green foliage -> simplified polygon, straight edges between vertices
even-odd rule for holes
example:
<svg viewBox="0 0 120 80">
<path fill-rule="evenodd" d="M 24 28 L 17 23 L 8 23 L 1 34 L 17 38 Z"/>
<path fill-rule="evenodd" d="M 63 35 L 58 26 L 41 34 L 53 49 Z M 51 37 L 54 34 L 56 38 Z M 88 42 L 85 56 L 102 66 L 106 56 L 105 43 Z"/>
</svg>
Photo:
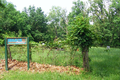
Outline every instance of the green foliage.
<svg viewBox="0 0 120 80">
<path fill-rule="evenodd" d="M 75 1 L 73 3 L 72 9 L 71 7 L 72 11 L 72 12 L 69 13 L 68 18 L 69 22 L 67 23 L 70 24 L 75 20 L 72 19 L 78 16 L 82 16 L 87 17 L 88 15 L 85 10 L 86 10 L 85 7 L 85 5 L 83 1 L 79 0 Z"/>
<path fill-rule="evenodd" d="M 14 33 L 14 37 L 26 37 L 30 37 L 30 41 L 37 41 L 35 42 L 44 41 L 48 41 L 46 40 L 50 37 L 46 34 L 48 34 L 47 31 L 48 30 L 47 25 L 46 15 L 44 15 L 44 13 L 41 8 L 37 8 L 35 11 L 35 6 L 31 7 L 30 5 L 29 9 L 26 9 L 26 12 L 24 11 L 20 13 L 20 12 L 16 10 L 13 4 L 9 3 L 7 5 L 6 3 L 6 8 L 4 9 L 0 8 L 0 40 L 2 45 L 3 43 L 3 41 L 5 37 L 9 37 L 13 37 L 12 34 L 13 33 Z M 8 36 L 7 35 L 8 33 Z M 46 37 L 47 36 L 49 37 Z"/>
<path fill-rule="evenodd" d="M 8 72 L 3 73 L 0 77 L 2 76 L 4 77 L 0 80 L 5 80 L 7 79 L 14 80 L 18 75 L 19 72 L 19 77 L 16 79 L 21 80 L 23 80 L 23 78 L 27 80 L 32 78 L 32 79 L 34 78 L 39 80 L 40 78 L 43 79 L 47 79 L 49 75 L 49 78 L 55 79 L 57 78 L 58 80 L 58 75 L 61 75 L 60 79 L 70 79 L 68 80 L 76 79 L 80 79 L 85 80 L 83 79 L 92 80 L 102 80 L 100 79 L 109 80 L 118 80 L 120 77 L 120 70 L 119 66 L 120 60 L 119 55 L 120 57 L 119 51 L 120 53 L 120 49 L 116 48 L 111 48 L 109 52 L 109 53 L 103 50 L 107 49 L 103 47 L 91 47 L 89 51 L 89 55 L 92 60 L 90 63 L 90 65 L 92 68 L 93 69 L 92 72 L 81 72 L 80 70 L 80 75 L 69 75 L 60 73 L 52 72 L 52 73 L 47 72 L 43 73 L 45 72 L 38 74 L 40 73 L 36 73 L 16 71 L 9 70 L 9 74 Z M 59 65 L 65 66 L 69 65 L 69 60 L 70 53 L 68 52 L 58 51 L 54 50 L 50 52 L 49 56 L 47 58 L 47 54 L 49 50 L 50 49 L 44 48 L 44 52 L 42 51 L 42 47 L 38 46 L 34 47 L 36 46 L 32 47 L 32 57 L 33 61 L 38 63 L 45 64 L 51 64 L 61 66 Z M 26 50 L 27 50 L 25 45 L 23 50 L 23 46 L 11 46 L 10 48 L 12 52 L 12 56 L 14 59 L 25 60 L 27 61 L 26 57 L 27 55 L 27 51 L 23 51 Z M 82 59 L 80 58 L 79 57 L 80 52 L 77 52 L 74 57 L 73 62 L 74 65 L 81 67 L 82 65 Z M 4 59 L 4 54 L 5 52 L 4 47 L 0 47 L 0 59 Z M 77 61 L 78 63 L 80 60 L 80 64 L 77 65 Z M 16 57 L 15 55 L 16 52 Z M 53 56 L 55 55 L 56 57 Z M 55 77 L 52 77 L 53 76 Z"/>
<path fill-rule="evenodd" d="M 75 18 L 73 22 L 68 28 L 69 29 L 68 38 L 70 42 L 70 44 L 74 46 L 75 45 L 79 47 L 81 47 L 81 49 L 85 48 L 87 45 L 87 47 L 91 47 L 93 43 L 95 36 L 93 32 L 91 31 L 89 27 L 90 27 L 89 23 L 89 19 L 82 16 L 80 18 L 79 16 Z"/>
<path fill-rule="evenodd" d="M 46 42 L 53 41 L 56 37 L 59 38 L 61 40 L 65 40 L 67 33 L 68 35 L 68 31 L 67 27 L 72 25 L 75 19 L 72 19 L 78 16 L 88 17 L 90 15 L 89 22 L 93 22 L 93 24 L 89 29 L 93 28 L 92 29 L 97 36 L 98 40 L 97 38 L 95 42 L 94 40 L 94 46 L 106 46 L 108 45 L 112 47 L 119 47 L 120 45 L 120 17 L 119 13 L 120 15 L 119 9 L 120 11 L 120 1 L 118 0 L 89 0 L 90 7 L 88 9 L 86 8 L 88 4 L 84 3 L 80 0 L 75 1 L 73 2 L 72 11 L 67 16 L 66 12 L 67 12 L 66 10 L 61 8 L 62 7 L 57 7 L 53 6 L 50 11 L 48 16 L 45 15 L 41 8 L 42 7 L 36 8 L 34 7 L 36 6 L 29 6 L 29 8 L 24 8 L 24 11 L 20 12 L 16 10 L 14 4 L 10 3 L 6 3 L 8 2 L 5 0 L 0 0 L 0 40 L 0 44 L 2 44 L 4 43 L 4 39 L 5 37 L 3 35 L 14 33 L 14 36 L 17 37 L 30 37 L 30 41 L 36 41 L 34 42 L 45 41 L 43 42 L 48 41 Z M 109 3 L 107 7 L 105 3 Z"/>
<path fill-rule="evenodd" d="M 73 20 L 73 21 L 68 28 L 69 28 L 68 31 L 69 31 L 68 34 L 68 38 L 67 39 L 69 43 L 67 44 L 69 44 L 73 47 L 72 48 L 75 48 L 75 45 L 77 47 L 76 50 L 78 47 L 82 49 L 81 52 L 82 50 L 83 63 L 83 67 L 84 67 L 86 71 L 90 71 L 89 62 L 89 55 L 88 57 L 89 48 L 92 46 L 95 39 L 95 35 L 90 29 L 89 19 L 82 16 L 78 16 L 74 19 Z M 71 56 L 72 54 L 74 52 L 71 52 Z M 75 49 L 71 49 L 73 50 Z"/>
<path fill-rule="evenodd" d="M 0 39 L 0 45 L 3 45 L 4 44 L 4 40 L 2 39 Z"/>
<path fill-rule="evenodd" d="M 5 5 L 1 2 L 4 0 L 0 0 L 0 7 L 5 8 Z"/>
<path fill-rule="evenodd" d="M 74 17 L 78 17 L 77 16 L 84 13 L 85 5 L 83 2 L 83 1 L 78 0 L 75 2 L 74 0 L 73 4 L 74 6 L 72 8 L 72 12 L 69 13 L 68 17 L 69 19 Z"/>
<path fill-rule="evenodd" d="M 119 18 L 120 14 L 119 16 L 120 13 L 119 12 L 120 6 L 119 8 L 120 1 L 118 0 L 109 0 L 107 3 L 108 3 L 107 5 L 109 6 L 106 6 L 105 2 L 106 3 L 106 1 L 104 0 L 89 0 L 90 5 L 91 5 L 88 10 L 89 12 L 90 14 L 91 12 L 91 20 L 92 20 L 94 24 L 93 23 L 94 28 L 94 32 L 98 35 L 99 35 L 99 39 L 101 40 L 97 41 L 96 40 L 96 45 L 99 44 L 101 46 L 107 46 L 107 45 L 115 47 L 120 46 L 119 41 L 120 41 L 119 36 L 120 36 L 119 34 L 120 30 L 119 23 L 120 19 Z"/>
<path fill-rule="evenodd" d="M 66 24 L 67 21 L 66 10 L 61 8 L 61 7 L 58 6 L 58 7 L 53 6 L 52 9 L 50 9 L 49 15 L 47 17 L 49 23 L 48 24 L 49 31 L 51 35 L 51 38 L 55 39 L 54 38 L 56 37 L 62 39 L 64 39 L 67 33 L 67 22 Z"/>
<path fill-rule="evenodd" d="M 15 32 L 9 32 L 11 31 L 7 32 L 6 33 L 1 35 L 3 39 L 0 39 L 0 45 L 3 45 L 4 43 L 5 38 L 10 37 L 15 37 Z"/>
<path fill-rule="evenodd" d="M 31 16 L 28 17 L 28 20 L 29 26 L 26 27 L 29 29 L 30 29 L 29 32 L 32 36 L 34 39 L 34 41 L 38 42 L 41 41 L 45 40 L 45 37 L 47 33 L 46 34 L 47 30 L 47 24 L 46 15 L 44 15 L 44 13 L 41 8 L 37 8 L 37 10 L 35 10 L 35 6 L 29 6 L 28 10 L 26 10 L 26 14 Z"/>
</svg>

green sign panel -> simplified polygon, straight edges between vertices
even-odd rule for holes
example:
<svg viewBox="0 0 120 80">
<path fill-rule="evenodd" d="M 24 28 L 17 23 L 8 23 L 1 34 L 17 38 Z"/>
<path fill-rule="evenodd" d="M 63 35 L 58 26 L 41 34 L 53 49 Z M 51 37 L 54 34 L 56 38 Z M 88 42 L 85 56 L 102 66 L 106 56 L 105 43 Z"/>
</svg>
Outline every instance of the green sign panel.
<svg viewBox="0 0 120 80">
<path fill-rule="evenodd" d="M 7 71 L 8 69 L 8 58 L 7 49 L 7 45 L 27 45 L 27 55 L 28 67 L 28 71 L 30 66 L 29 65 L 29 37 L 25 37 L 19 38 L 21 37 L 17 37 L 15 38 L 5 38 L 5 67 Z"/>
</svg>

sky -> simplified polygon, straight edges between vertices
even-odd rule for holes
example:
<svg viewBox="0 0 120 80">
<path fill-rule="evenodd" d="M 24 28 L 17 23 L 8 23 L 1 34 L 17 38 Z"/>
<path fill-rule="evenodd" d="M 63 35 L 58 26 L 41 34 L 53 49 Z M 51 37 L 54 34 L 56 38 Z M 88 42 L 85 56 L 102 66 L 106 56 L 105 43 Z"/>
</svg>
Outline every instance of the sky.
<svg viewBox="0 0 120 80">
<path fill-rule="evenodd" d="M 76 0 L 7 0 L 7 2 L 13 3 L 16 7 L 17 10 L 21 12 L 23 11 L 24 7 L 28 8 L 30 4 L 32 7 L 34 5 L 37 9 L 37 7 L 41 7 L 44 12 L 44 13 L 48 15 L 49 12 L 53 5 L 54 6 L 58 6 L 62 7 L 62 8 L 67 10 L 67 15 L 70 11 L 71 13 L 71 8 L 73 5 L 73 1 L 78 1 Z M 81 1 L 85 2 L 88 0 L 82 0 Z"/>
</svg>

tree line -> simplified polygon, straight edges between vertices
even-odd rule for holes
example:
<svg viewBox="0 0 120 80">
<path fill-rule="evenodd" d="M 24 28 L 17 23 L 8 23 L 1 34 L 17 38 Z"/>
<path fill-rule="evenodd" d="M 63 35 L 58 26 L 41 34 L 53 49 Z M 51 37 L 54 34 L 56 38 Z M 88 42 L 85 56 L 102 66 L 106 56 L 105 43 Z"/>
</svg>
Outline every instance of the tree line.
<svg viewBox="0 0 120 80">
<path fill-rule="evenodd" d="M 31 41 L 39 42 L 42 41 L 46 42 L 53 41 L 58 38 L 61 40 L 66 40 L 66 36 L 69 35 L 70 29 L 69 31 L 69 27 L 72 27 L 73 23 L 75 25 L 73 22 L 75 21 L 76 17 L 80 17 L 81 19 L 81 16 L 90 20 L 89 21 L 90 27 L 88 29 L 96 34 L 96 39 L 94 42 L 94 46 L 105 46 L 109 45 L 113 47 L 119 47 L 120 45 L 120 0 L 88 0 L 88 3 L 85 3 L 79 0 L 73 2 L 72 10 L 67 16 L 67 10 L 62 8 L 58 6 L 53 6 L 50 10 L 49 14 L 47 16 L 44 12 L 41 7 L 36 8 L 35 6 L 29 6 L 29 8 L 26 8 L 26 6 L 22 12 L 16 10 L 14 4 L 10 3 L 9 3 L 5 0 L 0 0 L 0 45 L 3 45 L 4 43 L 4 38 L 7 37 L 26 37 L 26 36 L 30 38 L 30 42 Z M 79 25 L 80 23 L 81 27 L 85 22 L 81 23 L 78 22 Z M 94 24 L 90 24 L 92 22 Z"/>
</svg>

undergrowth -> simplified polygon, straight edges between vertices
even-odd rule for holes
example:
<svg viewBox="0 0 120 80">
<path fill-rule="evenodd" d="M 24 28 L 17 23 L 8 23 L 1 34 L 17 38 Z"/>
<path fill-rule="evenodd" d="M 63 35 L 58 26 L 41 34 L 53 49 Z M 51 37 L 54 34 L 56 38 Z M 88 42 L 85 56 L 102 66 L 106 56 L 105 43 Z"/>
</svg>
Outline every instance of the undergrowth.
<svg viewBox="0 0 120 80">
<path fill-rule="evenodd" d="M 20 80 L 24 78 L 24 80 L 29 79 L 29 77 L 33 77 L 29 80 L 34 80 L 32 79 L 36 78 L 36 80 L 41 78 L 41 80 L 46 78 L 46 80 L 48 79 L 50 80 L 52 79 L 57 80 L 61 79 L 66 80 L 66 79 L 73 80 L 73 79 L 80 80 L 114 80 L 119 80 L 120 78 L 120 66 L 119 68 L 120 62 L 120 49 L 116 48 L 111 48 L 110 51 L 106 52 L 104 47 L 92 47 L 89 52 L 89 56 L 91 60 L 90 65 L 92 69 L 92 72 L 83 73 L 78 76 L 77 75 L 73 75 L 71 76 L 66 74 L 54 73 L 48 73 L 50 72 L 42 73 L 30 73 L 15 71 L 3 74 L 6 75 L 3 79 L 4 80 L 8 79 L 9 80 L 14 80 L 14 78 L 18 75 L 15 73 L 20 73 L 21 76 L 18 77 L 18 80 Z M 49 64 L 63 66 L 74 65 L 78 67 L 82 67 L 82 62 L 81 51 L 76 51 L 71 61 L 70 57 L 69 50 L 65 51 L 66 50 L 58 50 L 58 51 L 55 49 L 50 50 L 49 48 L 45 48 L 40 46 L 35 46 L 33 47 L 32 48 L 32 62 L 37 62 L 43 64 Z M 26 46 L 12 46 L 11 45 L 10 50 L 11 48 L 12 58 L 15 59 L 23 61 L 27 61 L 27 50 Z M 4 59 L 4 47 L 0 47 L 0 59 Z M 38 75 L 40 76 L 37 76 Z"/>
</svg>

